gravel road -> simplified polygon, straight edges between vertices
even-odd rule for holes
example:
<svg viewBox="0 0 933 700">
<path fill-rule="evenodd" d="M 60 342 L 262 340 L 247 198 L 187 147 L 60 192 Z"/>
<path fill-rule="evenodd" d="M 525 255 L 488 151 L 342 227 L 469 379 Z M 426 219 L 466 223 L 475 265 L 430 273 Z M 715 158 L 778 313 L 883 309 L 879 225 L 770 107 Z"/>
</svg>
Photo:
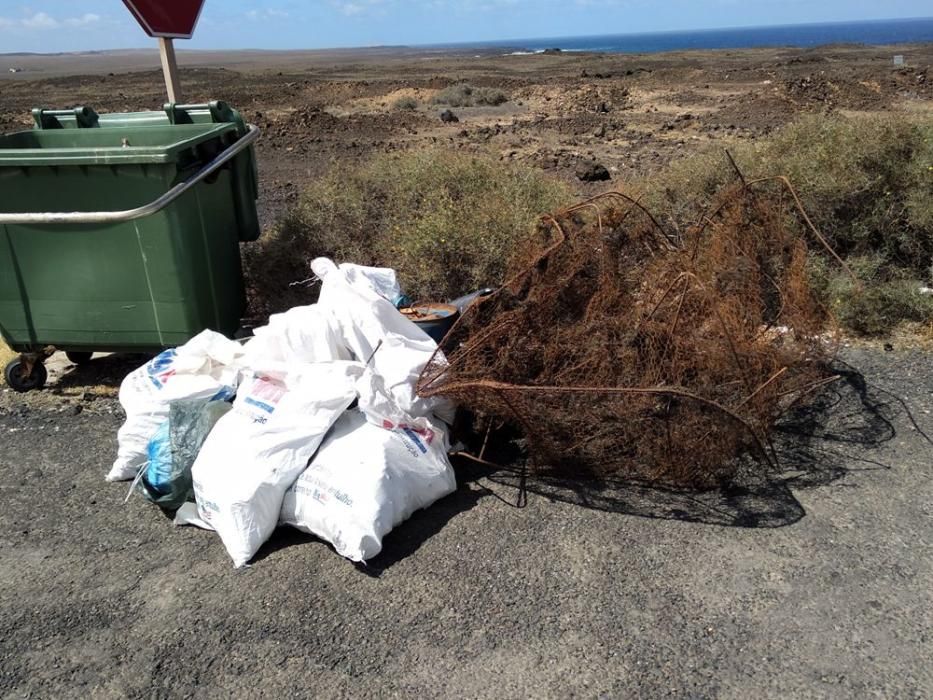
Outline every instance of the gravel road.
<svg viewBox="0 0 933 700">
<path fill-rule="evenodd" d="M 112 398 L 60 406 L 2 393 L 0 402 L 0 693 L 4 697 L 394 697 L 682 697 L 933 697 L 933 489 L 930 478 L 933 449 L 919 431 L 933 435 L 933 378 L 929 354 L 919 350 L 848 349 L 845 358 L 864 372 L 868 387 L 851 377 L 823 398 L 821 411 L 788 419 L 777 441 L 784 472 L 764 478 L 747 475 L 723 491 L 693 496 L 617 484 L 601 489 L 532 480 L 526 508 L 514 508 L 515 479 L 508 471 L 489 475 L 461 465 L 459 492 L 412 519 L 387 538 L 385 551 L 366 571 L 354 567 L 316 539 L 281 530 L 251 567 L 235 571 L 213 533 L 173 528 L 170 520 L 137 497 L 122 506 L 126 485 L 104 484 L 121 417 Z"/>
</svg>

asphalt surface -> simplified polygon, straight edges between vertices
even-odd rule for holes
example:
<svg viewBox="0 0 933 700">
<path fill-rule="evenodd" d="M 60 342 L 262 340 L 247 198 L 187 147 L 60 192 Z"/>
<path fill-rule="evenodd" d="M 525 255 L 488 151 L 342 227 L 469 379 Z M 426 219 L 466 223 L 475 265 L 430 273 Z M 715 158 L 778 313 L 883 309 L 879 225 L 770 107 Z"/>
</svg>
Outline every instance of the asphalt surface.
<svg viewBox="0 0 933 700">
<path fill-rule="evenodd" d="M 617 484 L 602 488 L 531 480 L 527 508 L 514 508 L 516 479 L 510 472 L 482 473 L 462 465 L 460 491 L 410 520 L 386 539 L 385 552 L 364 572 L 339 557 L 324 543 L 291 531 L 279 531 L 250 568 L 235 571 L 214 533 L 175 528 L 160 511 L 137 498 L 122 506 L 127 486 L 104 483 L 121 417 L 110 399 L 60 406 L 0 395 L 0 696 L 7 697 L 521 697 L 849 697 L 924 698 L 933 696 L 933 493 L 930 474 L 933 449 L 919 431 L 933 435 L 933 374 L 929 354 L 915 350 L 849 350 L 845 358 L 863 371 L 869 386 L 852 377 L 825 395 L 818 410 L 792 417 L 777 438 L 783 473 L 744 477 L 719 493 L 681 494 Z"/>
</svg>

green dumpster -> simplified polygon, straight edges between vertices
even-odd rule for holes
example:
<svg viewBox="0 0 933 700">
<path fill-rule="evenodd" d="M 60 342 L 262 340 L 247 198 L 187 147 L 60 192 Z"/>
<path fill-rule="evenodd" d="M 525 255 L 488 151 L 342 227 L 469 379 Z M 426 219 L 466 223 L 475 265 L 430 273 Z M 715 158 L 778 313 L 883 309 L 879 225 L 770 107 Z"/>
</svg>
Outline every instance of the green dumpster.
<svg viewBox="0 0 933 700">
<path fill-rule="evenodd" d="M 65 350 L 74 361 L 88 360 L 93 352 L 152 352 L 183 343 L 207 328 L 231 335 L 237 330 L 246 303 L 238 243 L 258 239 L 256 166 L 252 145 L 260 133 L 223 102 L 199 105 L 166 105 L 162 112 L 99 115 L 87 107 L 61 111 L 33 110 L 34 129 L 0 136 L 0 336 L 20 356 L 4 369 L 8 385 L 20 391 L 43 386 L 45 379 L 43 361 L 54 348 Z"/>
</svg>

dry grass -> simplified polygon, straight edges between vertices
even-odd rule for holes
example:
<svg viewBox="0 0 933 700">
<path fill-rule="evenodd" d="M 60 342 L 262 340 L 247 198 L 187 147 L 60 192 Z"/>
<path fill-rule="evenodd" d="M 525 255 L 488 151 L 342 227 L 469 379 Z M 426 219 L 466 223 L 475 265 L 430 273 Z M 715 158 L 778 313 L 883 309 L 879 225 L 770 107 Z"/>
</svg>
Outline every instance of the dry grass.
<svg viewBox="0 0 933 700">
<path fill-rule="evenodd" d="M 436 104 L 457 107 L 490 106 L 497 106 L 509 102 L 509 96 L 503 91 L 497 88 L 481 87 L 474 87 L 468 84 L 458 84 L 446 88 L 437 93 L 432 101 Z"/>
</svg>

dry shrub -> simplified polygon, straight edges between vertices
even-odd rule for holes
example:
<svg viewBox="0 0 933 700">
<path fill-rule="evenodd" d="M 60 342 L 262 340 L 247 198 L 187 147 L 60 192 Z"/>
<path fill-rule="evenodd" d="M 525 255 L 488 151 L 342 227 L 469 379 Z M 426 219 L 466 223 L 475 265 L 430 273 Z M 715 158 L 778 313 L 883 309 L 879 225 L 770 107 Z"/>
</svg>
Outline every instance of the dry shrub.
<svg viewBox="0 0 933 700">
<path fill-rule="evenodd" d="M 393 104 L 393 109 L 400 111 L 414 111 L 419 107 L 419 103 L 418 99 L 412 96 L 402 96 L 395 100 Z"/>
<path fill-rule="evenodd" d="M 865 295 L 848 293 L 824 297 L 848 329 L 863 333 L 884 333 L 902 320 L 910 320 L 918 314 L 933 323 L 933 312 L 914 296 L 921 285 L 933 281 L 933 119 L 896 115 L 850 117 L 834 114 L 807 116 L 776 132 L 771 138 L 735 145 L 732 152 L 743 171 L 754 176 L 778 172 L 787 175 L 798 188 L 807 211 L 834 248 L 844 258 L 877 260 L 869 276 L 862 279 Z M 720 188 L 731 180 L 732 172 L 723 169 L 722 150 L 712 149 L 676 162 L 647 182 L 646 202 L 668 224 L 689 225 L 708 207 Z M 843 289 L 849 282 L 832 266 L 826 278 L 814 278 L 815 286 L 822 290 Z M 866 312 L 872 317 L 868 324 L 858 322 Z"/>
<path fill-rule="evenodd" d="M 894 327 L 903 324 L 933 327 L 933 295 L 923 293 L 920 282 L 907 273 L 896 276 L 896 272 L 886 268 L 884 259 L 880 254 L 848 257 L 847 263 L 859 281 L 857 285 L 849 275 L 841 274 L 824 260 L 815 258 L 810 261 L 810 277 L 816 293 L 833 308 L 841 324 L 857 333 L 868 336 L 878 336 L 886 334 Z"/>
<path fill-rule="evenodd" d="M 537 170 L 506 164 L 489 155 L 470 155 L 441 148 L 380 155 L 364 165 L 341 163 L 306 189 L 297 205 L 268 236 L 244 249 L 252 315 L 259 317 L 313 301 L 304 287 L 289 287 L 290 283 L 310 277 L 309 260 L 322 255 L 344 262 L 394 267 L 409 297 L 442 301 L 487 286 L 497 286 L 504 278 L 507 259 L 517 240 L 528 235 L 539 213 L 565 204 L 572 197 L 565 185 Z"/>
<path fill-rule="evenodd" d="M 831 377 L 827 361 L 835 350 L 831 318 L 811 293 L 807 275 L 808 244 L 792 223 L 801 215 L 782 181 L 749 186 L 733 185 L 718 194 L 704 224 L 690 228 L 681 237 L 668 237 L 647 211 L 622 194 L 611 193 L 543 220 L 534 243 L 519 248 L 510 280 L 497 293 L 468 310 L 442 344 L 450 364 L 439 359 L 428 366 L 418 383 L 421 396 L 445 395 L 470 409 L 520 426 L 535 467 L 580 477 L 613 475 L 692 487 L 709 487 L 732 474 L 740 455 L 750 452 L 769 462 L 769 434 L 777 419 L 796 401 Z"/>
<path fill-rule="evenodd" d="M 508 102 L 509 98 L 505 92 L 498 88 L 482 87 L 474 87 L 468 84 L 457 84 L 448 87 L 438 92 L 433 99 L 433 103 L 455 107 L 497 106 Z"/>
</svg>

